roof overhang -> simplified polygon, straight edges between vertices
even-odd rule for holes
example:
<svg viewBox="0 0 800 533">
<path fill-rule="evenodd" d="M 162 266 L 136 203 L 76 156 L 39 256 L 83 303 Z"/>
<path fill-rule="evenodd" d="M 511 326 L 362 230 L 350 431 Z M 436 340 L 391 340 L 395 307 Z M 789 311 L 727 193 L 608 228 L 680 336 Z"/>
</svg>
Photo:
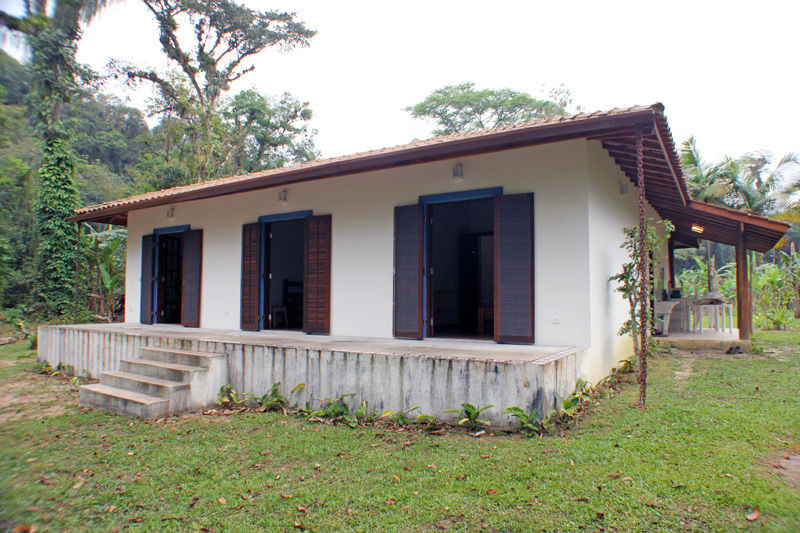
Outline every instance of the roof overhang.
<svg viewBox="0 0 800 533">
<path fill-rule="evenodd" d="M 352 155 L 314 161 L 286 167 L 172 188 L 78 209 L 70 220 L 126 225 L 128 211 L 240 193 L 348 175 L 575 139 L 598 140 L 625 174 L 636 184 L 636 131 L 643 134 L 643 167 L 647 200 L 662 217 L 672 220 L 676 227 L 675 238 L 686 245 L 696 245 L 698 237 L 735 245 L 740 231 L 745 230 L 745 243 L 750 248 L 759 251 L 769 250 L 789 228 L 786 224 L 691 200 L 681 169 L 679 160 L 661 104 L 563 116 L 504 128 L 438 137 L 409 144 Z M 702 236 L 690 230 L 693 223 L 704 228 Z"/>
</svg>

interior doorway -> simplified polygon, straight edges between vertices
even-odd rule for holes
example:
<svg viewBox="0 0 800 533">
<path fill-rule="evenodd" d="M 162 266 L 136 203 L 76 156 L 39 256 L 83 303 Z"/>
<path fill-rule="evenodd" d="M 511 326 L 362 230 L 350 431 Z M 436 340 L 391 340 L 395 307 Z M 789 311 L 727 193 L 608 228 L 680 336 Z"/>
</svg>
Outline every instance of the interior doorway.
<svg viewBox="0 0 800 533">
<path fill-rule="evenodd" d="M 436 203 L 427 206 L 427 259 L 426 263 L 427 283 L 427 336 L 470 338 L 492 338 L 494 325 L 494 198 Z"/>
<path fill-rule="evenodd" d="M 262 293 L 264 323 L 262 329 L 303 330 L 304 275 L 305 271 L 304 254 L 307 218 L 264 222 L 263 234 L 265 238 L 262 262 L 264 266 Z"/>
<path fill-rule="evenodd" d="M 183 277 L 183 233 L 157 235 L 155 266 L 156 273 L 155 284 L 155 322 L 167 324 L 181 324 Z"/>
</svg>

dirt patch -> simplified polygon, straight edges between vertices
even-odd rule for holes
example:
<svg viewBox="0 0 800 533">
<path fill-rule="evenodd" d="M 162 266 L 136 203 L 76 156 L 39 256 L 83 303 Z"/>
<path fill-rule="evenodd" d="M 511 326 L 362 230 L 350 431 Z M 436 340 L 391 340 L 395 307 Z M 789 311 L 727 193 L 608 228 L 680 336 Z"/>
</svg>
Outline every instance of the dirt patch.
<svg viewBox="0 0 800 533">
<path fill-rule="evenodd" d="M 0 388 L 0 424 L 19 419 L 38 419 L 55 416 L 65 413 L 67 406 L 75 403 L 77 399 L 77 394 L 73 394 L 69 385 L 57 379 L 24 372 L 15 382 L 4 382 Z M 61 398 L 68 394 L 72 395 L 65 401 Z M 57 401 L 52 401 L 55 396 Z"/>
<path fill-rule="evenodd" d="M 694 368 L 695 358 L 691 356 L 682 356 L 680 359 L 680 368 L 675 372 L 675 376 L 676 380 L 682 381 L 694 374 Z"/>
<path fill-rule="evenodd" d="M 784 452 L 770 460 L 768 464 L 772 471 L 778 474 L 794 488 L 800 491 L 800 451 Z"/>
</svg>

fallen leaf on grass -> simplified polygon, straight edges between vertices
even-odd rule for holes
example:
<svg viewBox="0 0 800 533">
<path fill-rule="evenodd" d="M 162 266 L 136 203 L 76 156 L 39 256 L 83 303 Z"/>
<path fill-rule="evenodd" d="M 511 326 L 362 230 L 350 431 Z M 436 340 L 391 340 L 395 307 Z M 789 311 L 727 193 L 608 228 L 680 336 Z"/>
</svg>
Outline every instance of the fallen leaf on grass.
<svg viewBox="0 0 800 533">
<path fill-rule="evenodd" d="M 115 513 L 117 509 L 115 505 L 112 505 L 108 507 L 107 510 L 108 513 Z"/>
<path fill-rule="evenodd" d="M 633 478 L 629 477 L 626 477 L 621 480 L 624 482 L 633 482 Z"/>
<path fill-rule="evenodd" d="M 393 505 L 397 502 L 392 498 L 388 498 L 384 503 L 388 506 L 389 505 Z"/>
<path fill-rule="evenodd" d="M 412 469 L 413 468 L 408 466 L 403 468 L 404 471 L 411 471 Z"/>
<path fill-rule="evenodd" d="M 170 520 L 183 521 L 183 518 L 179 517 L 165 517 L 160 520 L 162 521 L 166 521 Z"/>
<path fill-rule="evenodd" d="M 72 487 L 72 489 L 79 489 L 83 486 L 84 482 L 83 480 L 79 480 L 79 481 L 75 483 Z"/>
<path fill-rule="evenodd" d="M 189 507 L 193 507 L 200 499 L 200 498 L 195 496 L 191 498 L 189 503 Z"/>
<path fill-rule="evenodd" d="M 748 514 L 746 515 L 746 519 L 751 522 L 757 520 L 760 516 L 760 511 L 756 508 Z"/>
<path fill-rule="evenodd" d="M 10 533 L 34 533 L 36 530 L 35 525 L 25 525 L 23 526 L 18 526 L 12 529 Z"/>
<path fill-rule="evenodd" d="M 227 502 L 226 498 L 222 497 L 221 497 L 217 500 L 220 504 L 225 505 L 227 504 Z"/>
<path fill-rule="evenodd" d="M 271 453 L 269 450 L 263 450 L 258 453 L 263 456 L 268 455 Z"/>
<path fill-rule="evenodd" d="M 296 508 L 299 511 L 297 512 L 305 513 L 307 512 L 307 508 L 303 506 L 298 505 Z"/>
<path fill-rule="evenodd" d="M 305 526 L 296 521 L 295 520 L 294 524 L 293 524 L 296 529 L 305 530 Z"/>
<path fill-rule="evenodd" d="M 292 498 L 294 496 L 290 494 L 280 493 L 280 497 L 284 499 Z"/>
<path fill-rule="evenodd" d="M 499 492 L 495 489 L 488 489 L 486 492 L 486 493 L 491 495 L 496 494 Z"/>
<path fill-rule="evenodd" d="M 401 481 L 399 476 L 395 474 L 394 476 L 393 474 L 393 478 L 396 482 L 400 482 Z"/>
</svg>

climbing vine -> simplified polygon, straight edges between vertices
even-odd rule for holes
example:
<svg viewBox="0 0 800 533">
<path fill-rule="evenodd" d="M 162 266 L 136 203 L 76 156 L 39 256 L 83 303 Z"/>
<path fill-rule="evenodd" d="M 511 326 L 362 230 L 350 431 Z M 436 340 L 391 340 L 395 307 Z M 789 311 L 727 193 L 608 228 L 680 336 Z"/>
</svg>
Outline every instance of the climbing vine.
<svg viewBox="0 0 800 533">
<path fill-rule="evenodd" d="M 75 59 L 75 41 L 56 28 L 45 27 L 30 38 L 33 51 L 33 64 L 34 108 L 38 119 L 37 127 L 43 141 L 43 160 L 38 172 L 39 190 L 37 205 L 37 218 L 40 241 L 38 253 L 39 293 L 46 312 L 61 315 L 73 308 L 75 300 L 76 250 L 78 237 L 75 224 L 68 219 L 78 205 L 78 192 L 75 184 L 76 158 L 68 144 L 68 136 L 62 121 L 62 106 L 73 97 L 77 90 L 76 76 L 82 71 Z"/>
<path fill-rule="evenodd" d="M 46 310 L 52 313 L 63 314 L 74 306 L 74 287 L 76 259 L 77 235 L 75 224 L 67 219 L 78 205 L 78 193 L 74 182 L 75 166 L 75 159 L 65 140 L 58 138 L 52 138 L 45 143 L 42 164 L 39 170 L 40 191 L 37 206 L 37 214 L 40 238 L 39 253 L 39 288 Z"/>
<path fill-rule="evenodd" d="M 620 272 L 609 279 L 610 282 L 616 282 L 616 291 L 622 294 L 629 306 L 629 315 L 619 331 L 619 335 L 631 335 L 633 341 L 635 354 L 640 362 L 639 373 L 646 371 L 646 366 L 642 365 L 646 353 L 639 336 L 641 311 L 643 306 L 649 307 L 649 302 L 641 299 L 641 293 L 652 294 L 652 278 L 648 275 L 644 281 L 645 285 L 645 291 L 641 291 L 643 282 L 641 278 L 637 264 L 641 256 L 638 226 L 623 228 L 624 240 L 620 247 L 625 250 L 628 256 L 628 261 L 623 264 Z M 649 259 L 647 273 L 653 272 L 655 264 L 655 255 L 658 249 L 662 247 L 674 229 L 673 224 L 667 220 L 654 221 L 648 218 L 645 222 L 645 253 Z M 648 322 L 645 329 L 649 332 L 652 325 Z M 662 230 L 663 236 L 659 234 L 659 226 Z M 645 316 L 649 317 L 651 313 L 647 312 Z"/>
</svg>

